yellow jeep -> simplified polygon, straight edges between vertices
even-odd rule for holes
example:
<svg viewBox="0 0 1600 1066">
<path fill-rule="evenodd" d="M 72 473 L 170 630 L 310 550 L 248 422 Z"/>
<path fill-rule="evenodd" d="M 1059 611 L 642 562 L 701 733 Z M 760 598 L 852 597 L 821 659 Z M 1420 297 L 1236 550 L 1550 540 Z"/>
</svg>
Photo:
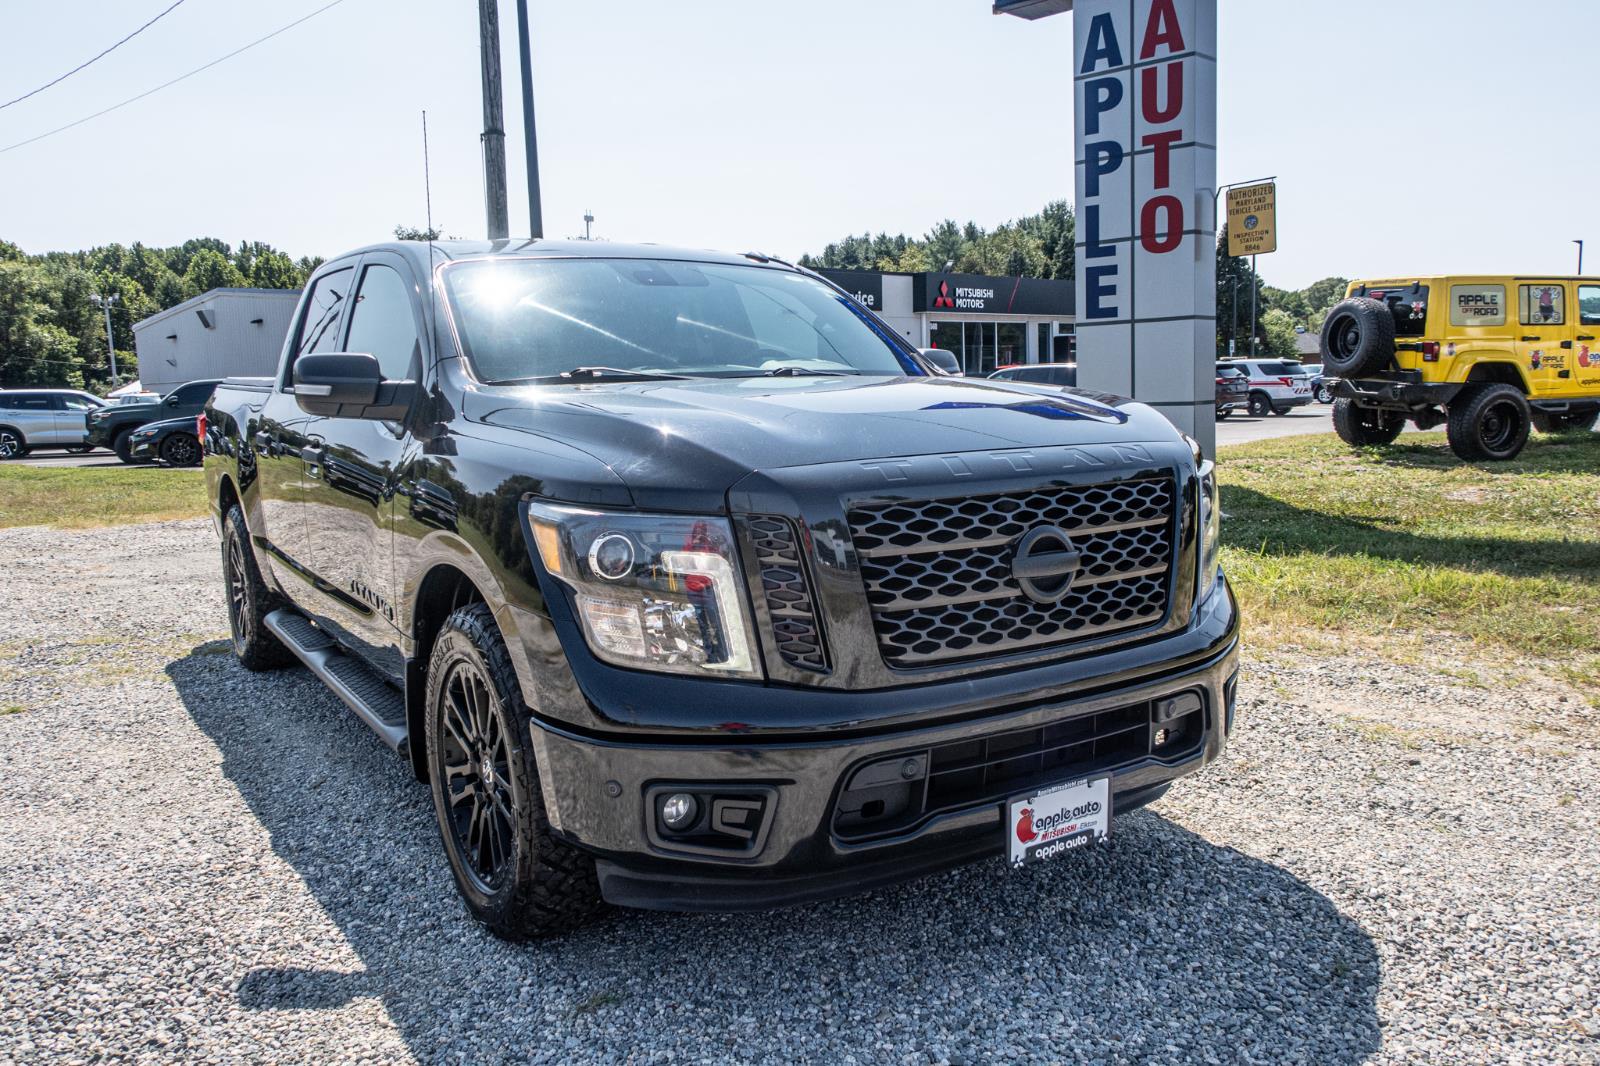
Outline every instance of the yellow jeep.
<svg viewBox="0 0 1600 1066">
<path fill-rule="evenodd" d="M 1445 423 L 1452 451 L 1466 461 L 1510 460 L 1520 452 L 1532 427 L 1544 432 L 1591 427 L 1600 413 L 1600 278 L 1473 275 L 1352 281 L 1346 299 L 1329 311 L 1321 335 L 1321 355 L 1335 400 L 1333 415 L 1336 432 L 1350 445 L 1391 444 L 1408 420 L 1424 430 Z"/>
</svg>

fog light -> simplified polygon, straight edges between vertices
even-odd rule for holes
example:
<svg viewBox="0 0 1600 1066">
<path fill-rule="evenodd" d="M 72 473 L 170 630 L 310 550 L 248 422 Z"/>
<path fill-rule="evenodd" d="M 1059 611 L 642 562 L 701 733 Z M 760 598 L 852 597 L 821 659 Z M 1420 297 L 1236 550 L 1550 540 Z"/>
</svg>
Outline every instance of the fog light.
<svg viewBox="0 0 1600 1066">
<path fill-rule="evenodd" d="M 682 793 L 676 793 L 668 796 L 664 801 L 661 808 L 661 819 L 666 827 L 674 831 L 681 831 L 694 824 L 698 811 L 698 803 L 693 795 Z"/>
</svg>

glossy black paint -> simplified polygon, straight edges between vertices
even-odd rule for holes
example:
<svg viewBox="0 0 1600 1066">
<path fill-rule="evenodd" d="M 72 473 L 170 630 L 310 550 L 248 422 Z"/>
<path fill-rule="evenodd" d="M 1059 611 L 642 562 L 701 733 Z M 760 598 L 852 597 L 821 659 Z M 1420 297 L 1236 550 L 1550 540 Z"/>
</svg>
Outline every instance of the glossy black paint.
<svg viewBox="0 0 1600 1066">
<path fill-rule="evenodd" d="M 210 402 L 205 467 L 216 519 L 240 502 L 265 580 L 415 700 L 442 589 L 464 579 L 493 610 L 536 721 L 534 740 L 568 838 L 619 861 L 652 853 L 641 831 L 640 788 L 676 773 L 779 787 L 777 831 L 759 863 L 849 863 L 856 850 L 832 843 L 824 813 L 840 766 L 925 736 L 981 732 L 1030 714 L 1074 714 L 1110 693 L 1201 684 L 1220 702 L 1222 679 L 1236 668 L 1237 616 L 1225 582 L 1205 604 L 1194 604 L 1197 491 L 1190 449 L 1160 414 L 1132 401 L 1061 388 L 935 376 L 885 327 L 909 372 L 904 377 L 806 377 L 494 387 L 477 383 L 458 351 L 437 279 L 456 260 L 489 256 L 594 256 L 707 260 L 775 270 L 795 269 L 766 259 L 605 244 L 501 241 L 384 244 L 329 261 L 322 272 L 379 262 L 399 270 L 413 290 L 420 352 L 414 405 L 394 422 L 309 415 L 295 400 L 286 366 L 274 378 L 226 381 Z M 1082 484 L 1158 472 L 1174 476 L 1179 493 L 1169 615 L 1156 627 L 1081 644 L 918 670 L 890 670 L 878 655 L 843 512 L 853 503 Z M 764 647 L 765 682 L 720 681 L 619 669 L 590 655 L 575 621 L 569 594 L 536 566 L 524 516 L 533 497 L 598 508 L 724 515 L 780 514 L 801 523 L 829 644 L 829 671 L 794 670 Z M 1215 720 L 1202 751 L 1181 765 L 1130 768 L 1118 791 L 1147 789 L 1196 769 L 1221 749 Z M 951 829 L 970 835 L 994 813 L 986 807 L 889 849 L 903 859 Z M 608 779 L 625 783 L 621 800 L 606 795 Z M 649 869 L 680 869 L 682 858 Z"/>
<path fill-rule="evenodd" d="M 161 446 L 170 435 L 185 434 L 192 437 L 197 433 L 196 421 L 194 417 L 168 419 L 143 425 L 136 431 L 129 450 L 132 460 L 143 462 L 152 462 L 161 458 Z"/>
</svg>

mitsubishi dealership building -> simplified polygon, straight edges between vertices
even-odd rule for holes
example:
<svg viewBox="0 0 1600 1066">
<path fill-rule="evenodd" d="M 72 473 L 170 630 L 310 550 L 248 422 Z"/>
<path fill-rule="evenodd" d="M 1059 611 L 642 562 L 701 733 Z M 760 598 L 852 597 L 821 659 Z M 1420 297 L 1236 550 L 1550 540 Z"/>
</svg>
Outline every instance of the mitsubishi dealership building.
<svg viewBox="0 0 1600 1066">
<path fill-rule="evenodd" d="M 975 275 L 944 272 L 904 273 L 822 269 L 818 271 L 884 319 L 917 347 L 933 347 L 955 352 L 967 375 L 984 376 L 997 367 L 1007 364 L 1072 361 L 1075 355 L 1073 281 Z"/>
</svg>

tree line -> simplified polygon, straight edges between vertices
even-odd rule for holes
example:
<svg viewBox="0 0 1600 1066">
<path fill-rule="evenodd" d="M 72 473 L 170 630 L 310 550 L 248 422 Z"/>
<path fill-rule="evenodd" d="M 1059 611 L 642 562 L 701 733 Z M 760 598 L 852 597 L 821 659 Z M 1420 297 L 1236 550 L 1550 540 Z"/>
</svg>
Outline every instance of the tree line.
<svg viewBox="0 0 1600 1066">
<path fill-rule="evenodd" d="M 1054 201 L 1040 212 L 987 230 L 970 221 L 963 225 L 947 219 L 919 238 L 866 233 L 826 245 L 820 255 L 805 254 L 799 261 L 804 267 L 919 273 L 949 269 L 964 273 L 1056 279 L 1074 278 L 1075 215 L 1067 201 Z M 1280 289 L 1251 276 L 1249 261 L 1227 255 L 1226 226 L 1219 235 L 1216 257 L 1217 307 L 1217 356 L 1226 357 L 1230 340 L 1237 340 L 1237 355 L 1247 355 L 1250 347 L 1251 287 L 1255 287 L 1257 353 L 1273 357 L 1293 357 L 1298 351 L 1298 331 L 1319 332 L 1327 311 L 1343 297 L 1348 279 L 1331 275 L 1299 290 Z"/>
<path fill-rule="evenodd" d="M 217 287 L 300 288 L 322 260 L 311 257 L 293 258 L 266 243 L 246 241 L 235 247 L 215 238 L 195 238 L 173 247 L 110 244 L 83 251 L 28 254 L 16 245 L 0 239 L 0 387 L 45 386 L 82 388 L 102 392 L 137 377 L 133 323 Z M 119 377 L 111 377 L 104 314 L 94 299 L 114 297 L 110 323 Z"/>
</svg>

